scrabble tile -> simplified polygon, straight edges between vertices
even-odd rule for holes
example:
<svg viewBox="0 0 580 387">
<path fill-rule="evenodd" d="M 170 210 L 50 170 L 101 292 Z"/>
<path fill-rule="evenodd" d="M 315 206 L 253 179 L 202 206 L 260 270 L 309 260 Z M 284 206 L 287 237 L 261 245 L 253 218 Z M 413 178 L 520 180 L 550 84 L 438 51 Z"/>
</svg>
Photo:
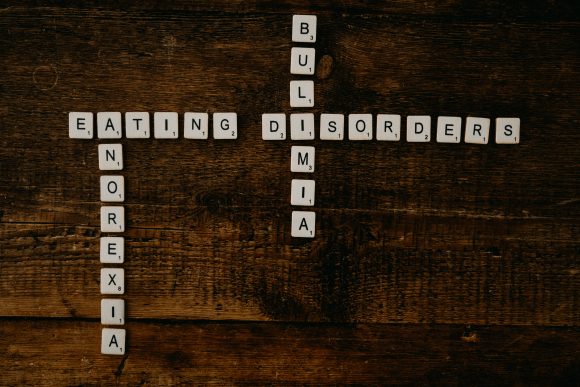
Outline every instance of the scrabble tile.
<svg viewBox="0 0 580 387">
<path fill-rule="evenodd" d="M 314 172 L 315 160 L 315 148 L 310 146 L 291 146 L 291 172 L 303 172 L 310 173 Z"/>
<path fill-rule="evenodd" d="M 305 42 L 312 43 L 316 42 L 317 16 L 315 15 L 293 15 L 292 26 L 292 42 Z"/>
<path fill-rule="evenodd" d="M 291 237 L 308 238 L 313 238 L 315 235 L 315 230 L 316 216 L 315 212 L 303 211 L 292 211 Z"/>
<path fill-rule="evenodd" d="M 101 354 L 110 355 L 124 355 L 126 350 L 126 330 L 124 329 L 102 328 L 101 349 Z"/>
<path fill-rule="evenodd" d="M 520 118 L 496 118 L 496 144 L 518 144 L 520 140 Z"/>
<path fill-rule="evenodd" d="M 136 139 L 143 139 L 150 138 L 150 118 L 148 112 L 126 112 L 125 115 L 125 133 L 127 138 Z"/>
<path fill-rule="evenodd" d="M 262 140 L 286 140 L 286 117 L 284 113 L 267 113 L 262 115 Z"/>
<path fill-rule="evenodd" d="M 124 237 L 100 237 L 100 263 L 124 263 Z"/>
<path fill-rule="evenodd" d="M 290 115 L 290 124 L 291 140 L 315 140 L 315 132 L 314 113 L 296 113 Z"/>
<path fill-rule="evenodd" d="M 101 209 L 101 232 L 125 232 L 125 221 L 124 206 L 102 206 Z"/>
<path fill-rule="evenodd" d="M 154 112 L 154 137 L 157 139 L 177 139 L 179 135 L 178 124 L 178 113 L 174 112 Z"/>
<path fill-rule="evenodd" d="M 103 202 L 123 202 L 125 198 L 124 180 L 124 176 L 120 175 L 113 176 L 100 176 L 100 200 Z"/>
<path fill-rule="evenodd" d="M 100 275 L 100 288 L 101 294 L 124 294 L 125 289 L 124 282 L 124 268 L 102 268 Z"/>
<path fill-rule="evenodd" d="M 105 139 L 118 139 L 122 138 L 122 129 L 121 112 L 97 112 L 97 124 L 98 138 Z"/>
<path fill-rule="evenodd" d="M 76 139 L 93 139 L 93 113 L 89 112 L 69 112 L 69 137 Z"/>
<path fill-rule="evenodd" d="M 461 139 L 461 129 L 462 121 L 461 117 L 438 116 L 437 125 L 437 136 L 436 141 L 439 143 L 459 143 Z"/>
<path fill-rule="evenodd" d="M 106 325 L 124 325 L 125 321 L 125 301 L 122 299 L 101 299 L 101 324 Z"/>
<path fill-rule="evenodd" d="M 373 136 L 372 118 L 372 114 L 349 114 L 349 140 L 372 140 Z"/>
<path fill-rule="evenodd" d="M 184 114 L 184 138 L 189 139 L 208 139 L 209 133 L 209 126 L 208 124 L 209 118 L 207 113 L 198 113 L 188 112 Z"/>
<path fill-rule="evenodd" d="M 378 114 L 376 118 L 376 136 L 377 140 L 382 141 L 400 141 L 401 137 L 401 116 L 392 114 Z"/>
<path fill-rule="evenodd" d="M 314 82 L 309 80 L 299 80 L 297 81 L 290 81 L 290 107 L 314 107 Z"/>
<path fill-rule="evenodd" d="M 227 112 L 229 113 L 213 113 L 213 139 L 237 139 L 237 113 Z"/>
<path fill-rule="evenodd" d="M 320 115 L 320 140 L 344 140 L 344 114 L 324 114 L 324 113 Z"/>
<path fill-rule="evenodd" d="M 465 127 L 465 135 L 464 139 L 465 143 L 476 144 L 487 144 L 489 139 L 490 125 L 490 118 L 471 117 L 467 117 Z"/>
<path fill-rule="evenodd" d="M 122 144 L 98 144 L 99 166 L 99 170 L 123 170 L 123 157 Z"/>
<path fill-rule="evenodd" d="M 315 48 L 299 47 L 293 47 L 291 50 L 291 65 L 290 72 L 291 74 L 306 75 L 313 75 L 315 72 Z"/>
<path fill-rule="evenodd" d="M 315 181 L 311 180 L 293 179 L 291 183 L 291 205 L 302 206 L 314 206 L 315 198 Z"/>
<path fill-rule="evenodd" d="M 431 116 L 407 116 L 407 142 L 430 142 L 431 122 Z"/>
</svg>

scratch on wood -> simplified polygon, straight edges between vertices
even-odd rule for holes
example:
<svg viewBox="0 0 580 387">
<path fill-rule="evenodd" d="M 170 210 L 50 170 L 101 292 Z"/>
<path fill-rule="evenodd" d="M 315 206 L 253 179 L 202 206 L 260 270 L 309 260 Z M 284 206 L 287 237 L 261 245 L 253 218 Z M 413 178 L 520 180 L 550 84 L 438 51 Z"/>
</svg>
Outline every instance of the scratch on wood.
<svg viewBox="0 0 580 387">
<path fill-rule="evenodd" d="M 127 358 L 128 360 L 128 355 L 125 355 L 122 359 L 120 363 L 115 372 L 115 374 L 116 378 L 120 378 L 123 372 L 125 365 Z"/>
</svg>

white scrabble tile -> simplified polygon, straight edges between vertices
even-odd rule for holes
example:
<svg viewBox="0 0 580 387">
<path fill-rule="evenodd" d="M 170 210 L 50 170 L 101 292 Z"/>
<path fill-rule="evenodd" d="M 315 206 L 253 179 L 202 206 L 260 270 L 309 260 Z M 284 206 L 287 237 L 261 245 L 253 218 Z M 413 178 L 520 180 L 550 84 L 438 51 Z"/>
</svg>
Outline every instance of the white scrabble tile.
<svg viewBox="0 0 580 387">
<path fill-rule="evenodd" d="M 431 116 L 407 116 L 407 142 L 430 142 L 431 126 Z"/>
<path fill-rule="evenodd" d="M 312 43 L 316 42 L 317 16 L 315 15 L 293 15 L 292 26 L 292 42 L 305 42 Z"/>
<path fill-rule="evenodd" d="M 315 49 L 306 47 L 293 47 L 291 50 L 291 65 L 290 72 L 291 74 L 306 75 L 313 75 L 315 72 Z"/>
<path fill-rule="evenodd" d="M 314 107 L 314 82 L 309 80 L 298 80 L 296 81 L 290 81 L 290 107 Z"/>
<path fill-rule="evenodd" d="M 305 211 L 292 211 L 291 237 L 309 238 L 313 238 L 315 235 L 315 230 L 316 216 L 315 212 Z"/>
<path fill-rule="evenodd" d="M 125 301 L 122 299 L 101 299 L 101 324 L 106 325 L 124 325 L 125 321 Z"/>
<path fill-rule="evenodd" d="M 189 139 L 208 139 L 209 133 L 209 118 L 207 113 L 200 113 L 188 112 L 184 114 L 184 138 Z"/>
<path fill-rule="evenodd" d="M 344 140 L 344 114 L 324 114 L 324 113 L 320 115 L 320 140 Z"/>
<path fill-rule="evenodd" d="M 520 141 L 520 118 L 503 118 L 499 117 L 501 118 L 496 118 L 496 144 L 518 144 Z"/>
<path fill-rule="evenodd" d="M 349 133 L 349 140 L 372 140 L 373 136 L 372 115 L 370 114 L 351 114 L 348 116 L 349 120 Z"/>
<path fill-rule="evenodd" d="M 101 294 L 124 294 L 125 289 L 124 282 L 124 268 L 102 268 L 100 274 L 100 288 Z"/>
<path fill-rule="evenodd" d="M 103 202 L 123 202 L 125 198 L 124 176 L 120 175 L 113 176 L 100 176 L 100 200 Z"/>
<path fill-rule="evenodd" d="M 127 138 L 136 139 L 143 139 L 150 138 L 150 120 L 148 112 L 125 112 L 125 133 Z"/>
<path fill-rule="evenodd" d="M 462 121 L 461 117 L 439 116 L 437 123 L 437 136 L 436 141 L 439 143 L 459 143 L 461 139 L 461 129 Z"/>
<path fill-rule="evenodd" d="M 93 112 L 69 112 L 69 137 L 76 139 L 93 139 Z"/>
<path fill-rule="evenodd" d="M 315 181 L 313 180 L 293 179 L 291 183 L 291 205 L 302 206 L 314 206 L 315 200 Z"/>
<path fill-rule="evenodd" d="M 284 113 L 266 113 L 262 115 L 262 140 L 286 140 L 286 117 Z"/>
<path fill-rule="evenodd" d="M 98 144 L 99 168 L 101 170 L 123 170 L 123 157 L 122 144 Z"/>
<path fill-rule="evenodd" d="M 157 139 L 177 139 L 179 135 L 178 118 L 178 113 L 174 112 L 154 112 L 154 137 Z"/>
<path fill-rule="evenodd" d="M 291 146 L 291 172 L 303 172 L 310 173 L 314 172 L 315 162 L 315 148 L 310 146 Z"/>
<path fill-rule="evenodd" d="M 124 329 L 102 328 L 101 349 L 101 354 L 110 355 L 124 355 L 126 350 L 126 330 Z"/>
<path fill-rule="evenodd" d="M 401 116 L 392 114 L 378 114 L 376 118 L 376 136 L 377 140 L 382 141 L 400 141 L 401 137 Z"/>
<path fill-rule="evenodd" d="M 101 232 L 125 232 L 125 221 L 124 206 L 102 206 L 101 209 Z"/>
<path fill-rule="evenodd" d="M 465 127 L 465 135 L 464 139 L 465 143 L 476 144 L 487 144 L 489 139 L 490 127 L 490 118 L 472 117 L 467 117 Z"/>
<path fill-rule="evenodd" d="M 291 140 L 315 140 L 315 132 L 314 113 L 296 113 L 290 115 L 290 124 Z"/>
<path fill-rule="evenodd" d="M 100 237 L 100 263 L 124 263 L 124 237 Z"/>
<path fill-rule="evenodd" d="M 213 113 L 213 139 L 237 139 L 237 113 L 227 112 L 229 113 Z"/>
<path fill-rule="evenodd" d="M 97 112 L 97 126 L 98 138 L 105 139 L 118 139 L 122 138 L 122 127 L 121 112 Z"/>
</svg>

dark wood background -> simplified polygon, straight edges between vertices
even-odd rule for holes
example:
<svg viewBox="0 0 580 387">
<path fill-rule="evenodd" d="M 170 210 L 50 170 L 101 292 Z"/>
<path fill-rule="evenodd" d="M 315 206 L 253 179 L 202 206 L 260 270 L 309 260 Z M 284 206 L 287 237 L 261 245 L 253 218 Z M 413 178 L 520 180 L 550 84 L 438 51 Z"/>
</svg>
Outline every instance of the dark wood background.
<svg viewBox="0 0 580 387">
<path fill-rule="evenodd" d="M 138 2 L 84 2 L 76 7 L 46 0 L 4 5 L 0 10 L 0 385 L 334 384 L 465 385 L 577 385 L 580 380 L 580 191 L 580 4 L 576 1 L 393 1 L 378 5 L 349 0 L 340 2 L 262 1 Z M 124 140 L 127 215 L 126 260 L 128 353 L 122 357 L 100 355 L 99 176 L 96 139 L 88 141 L 68 139 L 69 111 L 178 111 L 233 111 L 238 113 L 239 137 L 236 141 L 160 140 Z M 390 142 L 300 142 L 316 146 L 316 194 L 317 234 L 313 241 L 290 238 L 290 180 L 311 175 L 290 173 L 290 142 L 261 141 L 261 113 L 299 111 L 336 113 L 378 113 L 444 115 L 522 118 L 521 144 L 516 146 Z M 291 22 L 293 13 L 318 14 L 317 76 L 290 76 Z M 315 108 L 290 110 L 288 87 L 290 79 L 315 79 Z"/>
</svg>

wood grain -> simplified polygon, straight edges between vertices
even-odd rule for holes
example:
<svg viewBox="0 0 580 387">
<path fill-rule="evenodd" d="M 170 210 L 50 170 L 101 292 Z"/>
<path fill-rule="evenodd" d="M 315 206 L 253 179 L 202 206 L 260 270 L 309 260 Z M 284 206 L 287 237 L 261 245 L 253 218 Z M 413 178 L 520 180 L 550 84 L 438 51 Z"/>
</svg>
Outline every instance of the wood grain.
<svg viewBox="0 0 580 387">
<path fill-rule="evenodd" d="M 389 325 L 352 325 L 348 326 L 259 323 L 167 323 L 157 322 L 139 323 L 129 322 L 127 326 L 130 349 L 125 357 L 102 356 L 97 353 L 100 343 L 100 324 L 91 322 L 67 321 L 2 320 L 0 327 L 0 343 L 2 382 L 7 385 L 179 385 L 217 384 L 222 385 L 318 385 L 322 384 L 393 385 L 571 385 L 580 378 L 579 350 L 580 332 L 576 329 L 443 326 Z M 30 334 L 19 335 L 23 329 Z"/>
</svg>

